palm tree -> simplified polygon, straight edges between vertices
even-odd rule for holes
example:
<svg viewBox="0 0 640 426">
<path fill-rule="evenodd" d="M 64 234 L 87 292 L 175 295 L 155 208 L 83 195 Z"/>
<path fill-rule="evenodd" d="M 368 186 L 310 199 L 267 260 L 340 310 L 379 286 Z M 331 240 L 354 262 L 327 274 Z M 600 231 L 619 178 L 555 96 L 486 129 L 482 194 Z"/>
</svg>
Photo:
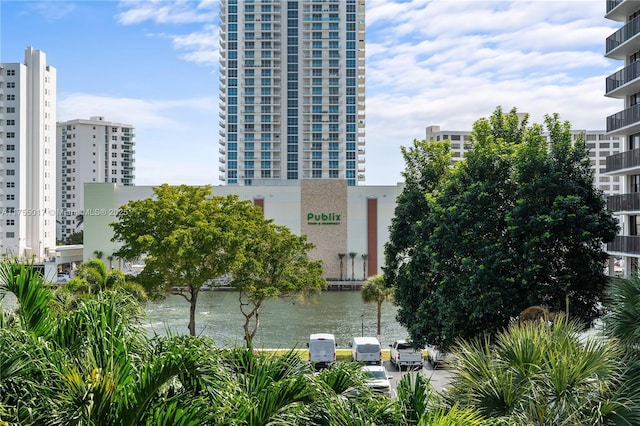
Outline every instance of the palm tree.
<svg viewBox="0 0 640 426">
<path fill-rule="evenodd" d="M 604 330 L 607 336 L 620 342 L 623 350 L 623 357 L 626 368 L 624 372 L 625 382 L 624 388 L 620 389 L 619 393 L 631 396 L 640 394 L 640 383 L 638 379 L 640 375 L 640 349 L 638 345 L 638 336 L 640 332 L 640 305 L 638 301 L 640 297 L 640 279 L 637 275 L 629 278 L 613 279 L 608 287 L 605 302 L 607 313 L 604 318 Z M 635 419 L 635 423 L 640 424 L 640 419 Z"/>
<path fill-rule="evenodd" d="M 367 268 L 366 270 L 368 255 L 366 254 L 362 254 L 361 256 L 363 260 L 363 280 L 366 280 L 367 276 Z"/>
<path fill-rule="evenodd" d="M 9 291 L 16 296 L 19 308 L 16 312 L 17 321 L 5 321 L 5 313 L 0 323 L 0 366 L 0 424 L 99 424 L 104 426 L 127 424 L 165 424 L 188 425 L 199 424 L 205 410 L 211 411 L 201 396 L 202 378 L 211 372 L 213 349 L 205 340 L 165 337 L 150 341 L 140 323 L 143 308 L 127 295 L 108 291 L 91 298 L 82 299 L 73 311 L 57 310 L 55 297 L 40 275 L 29 266 L 7 263 L 0 265 L 0 296 Z"/>
<path fill-rule="evenodd" d="M 69 280 L 61 289 L 64 292 L 78 296 L 82 296 L 88 294 L 97 294 L 107 289 L 120 291 L 128 294 L 136 298 L 139 302 L 143 302 L 147 300 L 147 293 L 141 285 L 133 281 L 128 281 L 124 273 L 118 269 L 113 269 L 107 270 L 106 266 L 102 260 L 94 258 L 81 263 L 77 269 L 74 277 Z M 73 302 L 72 298 L 67 301 Z"/>
<path fill-rule="evenodd" d="M 397 409 L 402 415 L 403 425 L 433 426 L 438 425 L 459 426 L 473 426 L 488 425 L 477 410 L 471 407 L 461 408 L 456 405 L 449 408 L 443 407 L 440 403 L 440 398 L 430 383 L 430 379 L 419 371 L 417 374 L 406 374 L 399 380 L 397 388 Z M 498 426 L 498 422 L 490 424 Z"/>
<path fill-rule="evenodd" d="M 343 279 L 343 269 L 344 265 L 343 264 L 343 260 L 346 255 L 345 253 L 339 253 L 338 256 L 340 260 L 340 281 L 344 280 Z"/>
<path fill-rule="evenodd" d="M 357 254 L 356 252 L 349 252 L 349 257 L 351 258 L 351 262 L 352 270 L 351 268 L 352 273 L 351 278 L 352 281 L 355 280 L 355 269 L 354 260 Z"/>
<path fill-rule="evenodd" d="M 361 289 L 361 295 L 364 303 L 377 303 L 377 335 L 381 336 L 381 326 L 382 304 L 386 301 L 392 300 L 393 288 L 384 287 L 384 276 L 380 274 L 367 278 Z"/>
<path fill-rule="evenodd" d="M 308 419 L 303 414 L 303 406 L 312 402 L 317 397 L 317 392 L 310 377 L 314 371 L 311 364 L 302 360 L 295 352 L 290 351 L 283 355 L 269 354 L 257 354 L 253 351 L 242 348 L 234 348 L 222 358 L 231 386 L 228 398 L 224 403 L 233 408 L 233 417 L 227 422 L 216 422 L 216 424 L 241 424 L 261 426 L 276 424 L 290 424 L 295 419 L 306 425 Z"/>
<path fill-rule="evenodd" d="M 453 351 L 455 356 L 452 382 L 446 393 L 449 403 L 477 409 L 484 417 L 505 419 L 508 425 L 569 425 L 638 424 L 636 407 L 632 405 L 635 395 L 622 395 L 617 391 L 622 385 L 621 373 L 624 369 L 624 363 L 620 357 L 620 348 L 615 341 L 581 337 L 582 328 L 579 324 L 570 322 L 561 313 L 551 325 L 545 321 L 514 322 L 491 343 L 488 338 L 479 338 L 470 342 L 461 342 Z"/>
</svg>

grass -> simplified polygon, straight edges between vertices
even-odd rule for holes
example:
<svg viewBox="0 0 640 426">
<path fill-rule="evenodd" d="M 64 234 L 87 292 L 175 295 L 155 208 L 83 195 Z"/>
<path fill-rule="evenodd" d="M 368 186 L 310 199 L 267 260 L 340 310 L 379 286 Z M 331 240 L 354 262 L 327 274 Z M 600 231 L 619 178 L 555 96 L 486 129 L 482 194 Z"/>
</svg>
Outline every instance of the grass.
<svg viewBox="0 0 640 426">
<path fill-rule="evenodd" d="M 351 361 L 351 348 L 338 348 L 336 351 L 336 355 L 337 361 Z M 264 352 L 274 353 L 280 355 L 287 353 L 290 349 L 257 349 L 257 351 Z M 308 355 L 308 351 L 305 347 L 305 349 L 294 349 L 293 351 L 297 353 L 302 359 L 307 359 Z M 382 349 L 382 358 L 384 362 L 390 359 L 390 349 Z M 424 351 L 425 360 L 426 358 L 426 351 Z"/>
</svg>

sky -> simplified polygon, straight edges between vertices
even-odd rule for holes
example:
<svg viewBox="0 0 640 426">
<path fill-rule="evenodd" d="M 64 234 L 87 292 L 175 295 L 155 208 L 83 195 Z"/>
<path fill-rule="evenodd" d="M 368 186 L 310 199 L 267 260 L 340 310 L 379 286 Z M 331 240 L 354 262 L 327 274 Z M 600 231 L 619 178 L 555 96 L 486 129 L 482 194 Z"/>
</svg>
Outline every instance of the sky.
<svg viewBox="0 0 640 426">
<path fill-rule="evenodd" d="M 498 106 L 530 114 L 530 122 L 541 123 L 545 114 L 557 113 L 577 130 L 604 130 L 606 117 L 623 109 L 622 101 L 604 97 L 605 78 L 623 66 L 622 62 L 604 58 L 605 39 L 622 25 L 604 18 L 606 0 L 525 0 L 497 1 L 465 0 L 366 0 L 366 178 L 363 185 L 394 185 L 402 180 L 403 161 L 400 146 L 410 146 L 414 139 L 425 139 L 426 126 L 439 125 L 442 130 L 471 130 L 474 121 L 490 115 Z M 0 62 L 23 62 L 27 46 L 44 51 L 48 64 L 57 69 L 57 121 L 103 116 L 106 121 L 133 125 L 136 130 L 136 185 L 182 184 L 197 185 L 220 185 L 219 157 L 218 56 L 219 1 L 215 0 L 156 0 L 58 1 L 0 0 Z"/>
</svg>

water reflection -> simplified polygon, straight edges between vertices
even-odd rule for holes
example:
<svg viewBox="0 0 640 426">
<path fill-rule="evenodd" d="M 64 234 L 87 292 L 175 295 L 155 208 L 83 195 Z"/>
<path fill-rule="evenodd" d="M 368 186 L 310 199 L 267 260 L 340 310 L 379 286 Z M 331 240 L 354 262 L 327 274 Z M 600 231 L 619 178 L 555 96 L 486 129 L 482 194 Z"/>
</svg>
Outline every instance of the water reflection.
<svg viewBox="0 0 640 426">
<path fill-rule="evenodd" d="M 376 318 L 377 306 L 373 304 L 363 304 L 359 291 L 333 291 L 320 293 L 315 303 L 298 304 L 280 300 L 268 300 L 261 309 L 259 330 L 253 342 L 256 347 L 274 348 L 305 347 L 310 333 L 327 332 L 335 334 L 339 347 L 347 347 L 353 336 L 376 334 Z M 242 326 L 245 319 L 240 312 L 237 294 L 232 292 L 200 292 L 196 317 L 196 334 L 212 337 L 218 345 L 225 346 L 244 343 Z M 165 334 L 168 327 L 172 332 L 186 334 L 187 330 L 189 306 L 185 299 L 179 296 L 169 296 L 161 301 L 147 303 L 148 327 L 150 333 Z M 396 307 L 389 303 L 384 303 L 382 311 L 382 345 L 387 346 L 395 339 L 407 337 L 406 331 L 395 319 Z"/>
</svg>

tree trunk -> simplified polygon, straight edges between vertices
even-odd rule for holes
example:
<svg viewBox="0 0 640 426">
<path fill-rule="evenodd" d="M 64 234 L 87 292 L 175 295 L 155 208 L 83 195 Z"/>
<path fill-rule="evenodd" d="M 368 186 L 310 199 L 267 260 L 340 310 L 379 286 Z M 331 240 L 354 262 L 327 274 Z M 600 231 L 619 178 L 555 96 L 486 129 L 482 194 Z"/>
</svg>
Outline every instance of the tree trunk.
<svg viewBox="0 0 640 426">
<path fill-rule="evenodd" d="M 355 265 L 354 258 L 356 257 L 352 257 L 351 259 L 352 261 L 352 275 L 351 279 L 352 281 L 355 280 L 355 268 L 354 270 Z"/>
<path fill-rule="evenodd" d="M 195 330 L 195 317 L 197 300 L 199 289 L 198 287 L 190 287 L 190 291 L 191 295 L 190 300 L 190 306 L 189 325 L 188 327 L 190 335 L 194 336 L 196 335 Z"/>
<path fill-rule="evenodd" d="M 252 343 L 256 333 L 259 326 L 259 313 L 260 303 L 254 305 L 253 309 L 250 312 L 246 313 L 242 310 L 242 301 L 241 304 L 241 312 L 245 318 L 245 321 L 243 325 L 244 334 L 245 338 L 245 342 L 247 349 L 252 349 Z M 253 330 L 250 330 L 249 325 L 252 317 L 255 317 L 255 322 Z"/>
</svg>

